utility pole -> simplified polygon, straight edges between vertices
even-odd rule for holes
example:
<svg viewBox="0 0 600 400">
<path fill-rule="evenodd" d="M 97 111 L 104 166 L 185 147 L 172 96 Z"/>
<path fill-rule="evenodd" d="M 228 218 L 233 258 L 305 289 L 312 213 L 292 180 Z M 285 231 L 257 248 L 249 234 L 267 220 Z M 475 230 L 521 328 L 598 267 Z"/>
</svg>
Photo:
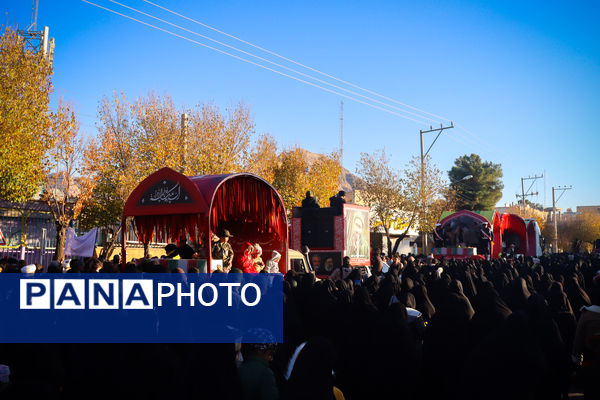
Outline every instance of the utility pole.
<svg viewBox="0 0 600 400">
<path fill-rule="evenodd" d="M 343 99 L 340 104 L 340 164 L 343 165 L 343 150 L 344 144 L 343 127 L 343 123 L 344 117 L 343 118 L 344 111 L 344 107 L 343 109 L 344 104 Z"/>
<path fill-rule="evenodd" d="M 558 253 L 558 234 L 557 223 L 556 204 L 560 199 L 566 190 L 571 190 L 573 186 L 566 187 L 557 187 L 552 187 L 553 214 L 554 236 L 553 253 Z M 556 199 L 555 192 L 558 191 L 562 191 L 558 199 Z"/>
<path fill-rule="evenodd" d="M 521 178 L 522 193 L 521 196 L 517 195 L 517 198 L 521 197 L 521 201 L 522 207 L 521 212 L 524 213 L 526 206 L 526 202 L 525 204 L 526 197 L 531 196 L 538 195 L 539 193 L 538 192 L 532 193 L 534 192 L 529 192 L 537 179 L 540 179 L 544 177 L 544 175 L 538 176 L 537 175 L 532 177 L 530 176 L 526 178 L 524 177 Z M 526 181 L 527 180 L 533 180 L 533 181 L 527 190 L 528 191 L 525 191 L 524 186 L 524 181 Z"/>
<path fill-rule="evenodd" d="M 423 196 L 423 190 L 425 181 L 424 170 L 424 166 L 425 158 L 441 134 L 445 130 L 454 128 L 452 121 L 450 126 L 443 126 L 443 124 L 440 124 L 440 128 L 433 129 L 431 125 L 429 130 L 420 130 L 420 145 L 421 167 L 421 194 L 420 198 L 422 202 Z M 429 133 L 431 132 L 438 132 L 437 135 L 425 153 L 424 151 L 423 133 Z M 427 233 L 422 231 L 422 238 L 423 254 L 427 257 Z"/>
<path fill-rule="evenodd" d="M 188 134 L 188 121 L 189 117 L 187 113 L 183 113 L 181 116 L 181 140 L 183 145 L 183 149 L 182 160 L 180 167 L 180 173 L 185 174 L 186 169 L 187 155 L 187 146 L 188 142 L 187 138 Z"/>
</svg>

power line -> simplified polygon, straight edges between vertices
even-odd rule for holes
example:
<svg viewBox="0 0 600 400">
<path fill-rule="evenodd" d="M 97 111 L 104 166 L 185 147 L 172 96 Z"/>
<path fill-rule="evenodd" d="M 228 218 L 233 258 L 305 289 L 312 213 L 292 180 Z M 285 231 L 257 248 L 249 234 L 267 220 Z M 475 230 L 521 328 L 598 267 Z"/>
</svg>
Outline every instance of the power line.
<svg viewBox="0 0 600 400">
<path fill-rule="evenodd" d="M 114 3 L 149 17 L 165 23 L 222 45 L 243 53 L 301 75 L 333 87 L 367 99 L 383 105 L 417 117 L 423 119 L 428 117 L 422 116 L 360 94 L 322 80 L 263 58 L 213 39 L 165 20 L 146 13 L 113 0 L 108 0 Z M 166 30 L 125 15 L 90 2 L 85 0 L 85 2 L 127 18 L 192 42 L 220 52 L 233 57 L 279 74 L 327 91 L 338 94 L 358 102 L 421 124 L 427 124 L 426 122 L 417 120 L 391 112 L 342 94 L 323 88 L 319 86 L 274 70 L 264 66 L 227 53 Z M 304 65 L 243 40 L 202 23 L 182 15 L 150 2 L 148 3 L 173 13 L 183 18 L 188 19 L 198 24 L 209 28 L 247 44 L 309 69 L 350 85 L 374 94 L 384 98 L 383 96 L 322 72 L 310 67 Z M 457 131 L 455 131 L 459 137 L 449 136 L 454 142 L 471 147 L 472 141 Z M 391 101 L 401 104 L 429 115 L 435 115 L 389 98 Z M 480 141 L 480 139 L 465 129 L 461 127 L 461 129 Z"/>
<path fill-rule="evenodd" d="M 278 74 L 338 95 L 368 106 L 417 123 L 427 125 L 428 123 L 405 116 L 337 92 L 289 75 L 243 58 L 212 47 L 189 38 L 145 22 L 91 2 L 90 1 L 82 0 L 86 3 L 150 27 L 191 42 L 240 60 L 249 63 Z M 410 112 L 348 90 L 294 70 L 270 61 L 255 55 L 220 42 L 172 23 L 125 5 L 113 0 L 108 0 L 114 3 L 165 23 L 236 50 L 262 60 L 316 80 L 326 84 L 357 95 L 409 114 L 414 115 L 419 118 L 427 118 Z M 454 142 L 470 147 L 474 144 L 469 139 L 455 131 L 459 137 L 448 135 Z M 216 29 L 216 31 L 229 36 L 229 35 Z M 305 66 L 292 60 L 290 60 L 298 65 Z M 470 132 L 461 127 L 462 130 L 470 134 Z M 393 99 L 389 99 L 397 103 L 403 104 Z M 425 111 L 417 109 L 422 112 L 433 115 Z M 348 84 L 357 88 L 356 85 L 349 83 Z M 339 79 L 331 77 L 339 81 L 346 82 Z M 474 138 L 479 140 L 475 135 L 471 134 Z M 414 107 L 407 105 L 405 106 L 415 109 Z M 240 41 L 245 42 L 241 39 L 235 38 Z M 201 25 L 202 23 L 192 20 Z M 312 70 L 312 67 L 305 67 Z M 265 49 L 263 50 L 271 52 Z M 281 56 L 285 60 L 286 58 Z M 255 46 L 260 49 L 262 48 Z"/>
<path fill-rule="evenodd" d="M 466 133 L 474 139 L 479 142 L 479 144 L 492 153 L 497 152 L 497 148 L 495 147 L 487 141 L 476 135 L 459 124 L 455 122 L 455 126 L 461 130 Z M 507 152 L 502 155 L 516 161 L 517 159 L 513 153 L 514 152 Z M 456 130 L 455 133 L 459 133 Z M 471 139 L 466 139 L 469 140 Z"/>
<path fill-rule="evenodd" d="M 193 31 L 181 26 L 157 17 L 113 0 L 109 0 L 110 2 L 169 25 L 210 41 L 252 57 L 300 75 L 326 85 L 369 100 L 376 103 L 386 106 L 404 113 L 409 114 L 422 119 L 424 124 L 428 124 L 427 120 L 431 120 L 432 119 L 423 116 L 386 103 L 373 98 L 342 87 L 328 82 L 286 66 L 272 61 L 235 47 Z"/>
<path fill-rule="evenodd" d="M 295 80 L 337 95 L 368 106 L 397 116 L 420 124 L 427 125 L 427 123 L 415 119 L 381 107 L 372 104 L 324 87 L 268 67 L 263 65 L 227 52 L 175 33 L 129 16 L 91 2 L 87 0 L 81 0 L 81 1 L 123 17 L 164 32 L 177 37 L 199 45 L 245 62 Z"/>
<path fill-rule="evenodd" d="M 480 137 L 476 135 L 472 132 L 468 130 L 461 125 L 457 123 L 454 125 L 476 140 L 480 142 L 480 144 L 481 144 L 488 148 L 491 148 L 492 146 L 491 144 Z"/>
<path fill-rule="evenodd" d="M 147 0 L 142 0 L 145 2 L 161 9 L 175 15 L 197 24 L 224 35 L 260 50 L 297 65 L 337 81 L 379 97 L 411 109 L 437 118 L 446 121 L 450 121 L 450 119 L 434 114 L 404 103 L 389 97 L 367 89 L 347 81 L 341 79 L 321 71 L 317 69 L 301 63 L 264 48 L 208 25 L 162 6 Z M 428 119 L 438 122 L 438 123 L 443 121 L 427 118 Z"/>
<path fill-rule="evenodd" d="M 337 92 L 272 69 L 263 65 L 220 50 L 167 30 L 88 1 L 81 0 L 89 4 L 148 26 L 210 49 L 268 70 L 323 90 L 339 95 L 366 105 L 421 124 L 427 125 L 428 123 L 424 121 L 418 120 L 402 115 L 396 113 Z M 149 17 L 224 46 L 248 55 L 298 74 L 325 84 L 383 105 L 414 116 L 418 118 L 425 119 L 425 117 L 349 90 L 319 79 L 312 76 L 276 63 L 240 49 L 234 47 L 167 21 L 123 4 L 113 0 L 108 0 L 114 3 Z M 206 27 L 242 42 L 311 70 L 334 79 L 378 96 L 386 99 L 386 97 L 335 77 L 324 73 L 318 70 L 282 56 L 256 45 L 233 36 L 195 20 L 189 18 L 160 6 L 154 3 L 146 1 L 151 4 L 186 19 Z M 474 143 L 456 130 L 458 137 L 447 135 L 454 141 L 460 144 L 470 147 Z M 424 113 L 430 115 L 438 116 L 416 108 L 393 99 L 389 98 L 389 100 Z M 461 127 L 461 129 L 480 141 L 480 139 L 465 129 Z"/>
</svg>

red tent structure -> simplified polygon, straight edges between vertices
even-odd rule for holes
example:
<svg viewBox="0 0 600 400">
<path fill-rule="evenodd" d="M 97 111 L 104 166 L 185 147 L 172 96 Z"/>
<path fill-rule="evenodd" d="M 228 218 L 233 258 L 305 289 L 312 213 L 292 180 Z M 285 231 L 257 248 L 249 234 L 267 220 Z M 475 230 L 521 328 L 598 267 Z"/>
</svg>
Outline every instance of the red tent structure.
<svg viewBox="0 0 600 400">
<path fill-rule="evenodd" d="M 493 231 L 494 237 L 492 244 L 491 257 L 496 258 L 499 256 L 502 247 L 501 222 L 500 217 L 497 211 L 489 211 L 475 212 L 467 210 L 459 210 L 461 211 L 454 212 L 441 219 L 439 223 L 444 227 L 447 225 L 456 224 L 462 225 L 468 227 L 468 231 L 472 238 L 464 238 L 468 243 L 474 247 L 476 247 L 479 239 L 479 233 L 480 225 L 485 222 L 490 223 Z"/>
<path fill-rule="evenodd" d="M 193 176 L 187 177 L 169 168 L 162 168 L 144 179 L 133 191 L 127 200 L 122 217 L 122 259 L 125 264 L 126 256 L 125 226 L 128 220 L 132 219 L 140 242 L 147 244 L 154 238 L 162 242 L 178 242 L 180 237 L 186 236 L 203 246 L 206 257 L 207 272 L 213 272 L 210 240 L 212 232 L 217 235 L 223 229 L 229 230 L 234 237 L 230 239 L 235 254 L 240 255 L 243 242 L 259 243 L 263 249 L 263 261 L 271 258 L 272 252 L 277 251 L 281 254 L 280 271 L 286 273 L 288 262 L 288 222 L 284 205 L 281 197 L 271 185 L 260 177 L 247 173 Z"/>
<path fill-rule="evenodd" d="M 525 221 L 527 224 L 527 255 L 533 257 L 540 257 L 542 254 L 540 239 L 541 234 L 538 223 L 535 219 L 530 219 Z"/>
<path fill-rule="evenodd" d="M 502 216 L 501 228 L 502 240 L 505 244 L 507 250 L 511 244 L 515 244 L 515 253 L 526 255 L 527 253 L 527 230 L 525 221 L 519 216 L 515 214 L 504 213 Z"/>
</svg>

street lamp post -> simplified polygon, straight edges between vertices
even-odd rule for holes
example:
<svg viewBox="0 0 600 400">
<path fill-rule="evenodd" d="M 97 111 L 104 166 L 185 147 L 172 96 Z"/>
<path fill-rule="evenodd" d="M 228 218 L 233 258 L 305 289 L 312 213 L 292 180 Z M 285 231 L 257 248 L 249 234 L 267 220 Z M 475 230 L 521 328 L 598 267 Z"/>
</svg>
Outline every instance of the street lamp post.
<svg viewBox="0 0 600 400">
<path fill-rule="evenodd" d="M 473 175 L 466 175 L 461 178 L 455 181 L 454 182 L 451 178 L 450 181 L 450 185 L 448 185 L 448 188 L 451 189 L 453 185 L 454 186 L 456 187 L 457 184 L 473 178 Z M 457 188 L 456 195 L 461 197 L 464 199 L 466 199 L 466 197 L 458 192 L 458 190 Z"/>
<path fill-rule="evenodd" d="M 450 186 L 454 185 L 463 181 L 473 178 L 473 175 L 467 175 L 462 178 L 456 181 L 451 181 L 451 185 Z"/>
</svg>

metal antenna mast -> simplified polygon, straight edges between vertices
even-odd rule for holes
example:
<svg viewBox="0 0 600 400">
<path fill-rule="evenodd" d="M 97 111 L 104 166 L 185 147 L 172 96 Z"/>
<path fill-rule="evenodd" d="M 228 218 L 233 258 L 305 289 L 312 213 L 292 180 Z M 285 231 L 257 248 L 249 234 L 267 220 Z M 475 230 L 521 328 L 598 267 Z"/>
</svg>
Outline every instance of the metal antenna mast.
<svg viewBox="0 0 600 400">
<path fill-rule="evenodd" d="M 343 131 L 344 125 L 343 127 L 344 113 L 344 107 L 343 109 L 344 104 L 343 99 L 340 104 L 340 164 L 344 165 L 343 164 L 343 154 L 344 140 Z"/>
<path fill-rule="evenodd" d="M 18 33 L 24 40 L 25 44 L 25 48 L 33 52 L 41 52 L 46 60 L 51 63 L 53 62 L 54 48 L 55 47 L 54 38 L 49 38 L 49 27 L 45 26 L 42 31 L 37 31 L 37 20 L 39 0 L 32 0 L 31 23 L 26 30 L 19 30 Z"/>
<path fill-rule="evenodd" d="M 36 31 L 37 29 L 37 22 L 38 8 L 39 0 L 32 0 L 32 2 L 31 23 L 27 29 L 27 31 Z"/>
</svg>

